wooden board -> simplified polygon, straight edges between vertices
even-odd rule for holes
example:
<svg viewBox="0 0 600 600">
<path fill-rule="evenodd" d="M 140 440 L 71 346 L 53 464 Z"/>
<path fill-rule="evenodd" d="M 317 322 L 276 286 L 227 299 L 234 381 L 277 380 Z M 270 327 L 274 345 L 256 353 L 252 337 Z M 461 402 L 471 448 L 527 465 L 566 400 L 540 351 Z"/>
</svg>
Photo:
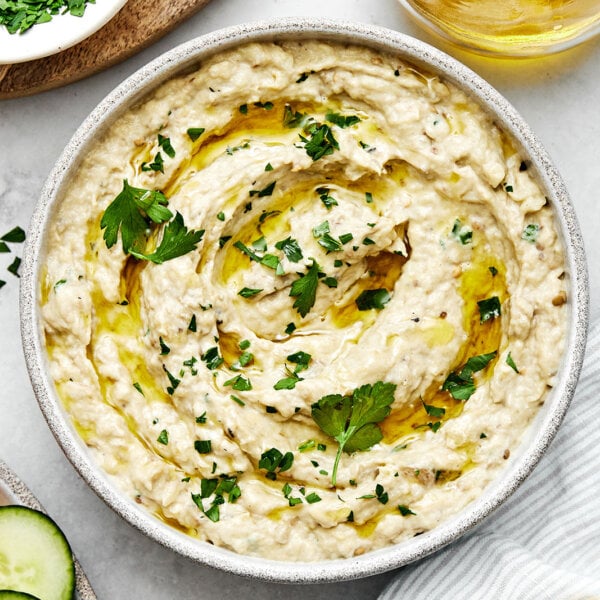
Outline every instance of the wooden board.
<svg viewBox="0 0 600 600">
<path fill-rule="evenodd" d="M 117 15 L 96 33 L 74 46 L 54 55 L 33 61 L 11 65 L 0 65 L 0 99 L 12 98 L 29 95 L 61 86 L 81 79 L 126 59 L 154 42 L 208 3 L 208 0 L 129 0 Z"/>
</svg>

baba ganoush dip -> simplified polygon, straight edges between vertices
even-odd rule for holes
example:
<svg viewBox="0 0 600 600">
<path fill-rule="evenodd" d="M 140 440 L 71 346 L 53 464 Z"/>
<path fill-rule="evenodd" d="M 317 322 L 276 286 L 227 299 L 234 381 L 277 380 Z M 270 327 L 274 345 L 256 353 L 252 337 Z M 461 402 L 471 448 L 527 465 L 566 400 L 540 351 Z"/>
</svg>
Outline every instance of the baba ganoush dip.
<svg viewBox="0 0 600 600">
<path fill-rule="evenodd" d="M 295 43 L 251 43 L 206 59 L 196 71 L 168 82 L 120 117 L 100 137 L 79 166 L 51 219 L 40 295 L 52 379 L 77 430 L 99 464 L 130 497 L 166 523 L 197 538 L 242 554 L 296 562 L 355 556 L 429 531 L 476 499 L 501 470 L 554 383 L 564 343 L 567 304 L 564 255 L 553 214 L 526 158 L 478 105 L 455 86 L 396 58 L 370 49 L 308 40 Z"/>
</svg>

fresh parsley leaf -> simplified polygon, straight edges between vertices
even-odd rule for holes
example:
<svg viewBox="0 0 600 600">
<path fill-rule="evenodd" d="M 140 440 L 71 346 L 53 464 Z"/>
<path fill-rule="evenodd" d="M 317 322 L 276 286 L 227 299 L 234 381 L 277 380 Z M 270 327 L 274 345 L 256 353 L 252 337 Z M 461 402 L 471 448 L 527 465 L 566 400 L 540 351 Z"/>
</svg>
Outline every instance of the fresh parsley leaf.
<svg viewBox="0 0 600 600">
<path fill-rule="evenodd" d="M 389 497 L 387 492 L 386 492 L 381 484 L 377 484 L 375 490 L 375 496 L 379 503 L 384 504 L 384 505 L 388 503 Z"/>
<path fill-rule="evenodd" d="M 194 443 L 194 447 L 196 451 L 200 454 L 207 454 L 211 452 L 212 448 L 212 444 L 211 440 L 196 440 Z"/>
<path fill-rule="evenodd" d="M 0 253 L 9 253 L 10 251 L 10 250 L 6 243 L 1 241 L 0 242 Z"/>
<path fill-rule="evenodd" d="M 25 241 L 26 237 L 25 231 L 21 227 L 17 226 L 2 236 L 0 240 L 11 243 L 21 243 Z M 3 250 L 5 252 L 9 250 Z"/>
<path fill-rule="evenodd" d="M 276 448 L 272 448 L 262 453 L 261 457 L 258 464 L 258 469 L 265 469 L 267 472 L 265 476 L 271 480 L 275 480 L 277 472 L 281 473 L 290 469 L 293 464 L 294 457 L 292 452 L 287 452 L 284 454 Z"/>
<path fill-rule="evenodd" d="M 332 485 L 336 485 L 337 471 L 342 452 L 365 451 L 383 439 L 382 433 L 377 424 L 390 414 L 390 406 L 394 399 L 395 384 L 379 381 L 374 384 L 366 384 L 354 390 L 351 396 L 343 396 L 339 394 L 333 394 L 325 396 L 311 406 L 312 417 L 323 432 L 338 441 L 338 448 L 332 473 Z"/>
<path fill-rule="evenodd" d="M 258 198 L 271 196 L 274 190 L 277 181 L 273 181 L 261 190 L 251 190 L 248 194 L 252 197 L 257 196 Z"/>
<path fill-rule="evenodd" d="M 445 408 L 441 407 L 437 407 L 432 405 L 427 405 L 423 400 L 422 402 L 423 406 L 425 409 L 427 414 L 436 418 L 440 418 L 444 416 L 446 411 L 445 412 Z"/>
<path fill-rule="evenodd" d="M 537 240 L 539 233 L 539 224 L 532 223 L 527 225 L 523 231 L 521 238 L 529 243 L 534 244 Z"/>
<path fill-rule="evenodd" d="M 279 250 L 283 251 L 284 254 L 290 262 L 299 262 L 303 258 L 303 254 L 301 249 L 296 239 L 289 237 L 285 239 L 276 242 L 275 247 Z"/>
<path fill-rule="evenodd" d="M 188 128 L 187 130 L 187 134 L 191 141 L 193 142 L 197 140 L 205 131 L 205 128 L 201 128 L 200 127 L 196 128 Z"/>
<path fill-rule="evenodd" d="M 310 119 L 307 115 L 293 110 L 289 104 L 286 104 L 284 108 L 283 123 L 284 127 L 289 128 L 301 128 L 305 126 Z"/>
<path fill-rule="evenodd" d="M 506 364 L 512 368 L 518 375 L 519 371 L 511 355 L 511 352 L 509 351 L 506 358 Z"/>
<path fill-rule="evenodd" d="M 162 337 L 163 336 L 159 336 L 159 343 L 161 350 L 160 355 L 166 355 L 170 353 L 170 348 L 164 341 Z"/>
<path fill-rule="evenodd" d="M 218 347 L 215 346 L 208 349 L 205 353 L 201 355 L 201 360 L 206 363 L 207 368 L 210 370 L 216 369 L 223 364 L 224 360 L 219 354 Z"/>
<path fill-rule="evenodd" d="M 164 371 L 166 374 L 169 380 L 171 385 L 166 388 L 169 395 L 173 395 L 174 392 L 177 388 L 180 383 L 180 380 L 173 376 L 169 371 L 164 364 L 162 366 Z"/>
<path fill-rule="evenodd" d="M 308 504 L 313 504 L 321 501 L 322 500 L 320 496 L 315 492 L 313 492 L 305 496 L 305 499 Z"/>
<path fill-rule="evenodd" d="M 119 232 L 121 233 L 122 245 L 125 253 L 129 253 L 131 249 L 145 246 L 146 240 L 146 234 L 149 224 L 145 217 L 158 224 L 165 222 L 172 218 L 173 214 L 166 206 L 167 200 L 161 192 L 137 188 L 129 185 L 125 178 L 122 190 L 109 205 L 103 214 L 100 225 L 104 232 L 103 237 L 109 249 L 117 242 Z"/>
<path fill-rule="evenodd" d="M 241 374 L 236 376 L 224 382 L 224 386 L 231 386 L 233 390 L 240 391 L 248 391 L 252 390 L 252 386 L 251 382 L 248 378 L 244 378 Z"/>
<path fill-rule="evenodd" d="M 461 223 L 460 219 L 457 218 L 454 223 L 451 233 L 452 236 L 463 245 L 466 245 L 472 242 L 473 230 L 469 227 Z"/>
<path fill-rule="evenodd" d="M 333 206 L 337 206 L 338 204 L 337 200 L 332 196 L 329 193 L 330 190 L 326 187 L 319 187 L 316 191 L 320 199 L 329 211 Z"/>
<path fill-rule="evenodd" d="M 153 162 L 143 162 L 141 165 L 141 170 L 145 172 L 147 171 L 151 171 L 164 173 L 164 160 L 160 151 L 156 153 Z"/>
<path fill-rule="evenodd" d="M 167 155 L 171 158 L 175 157 L 176 153 L 172 145 L 169 137 L 162 136 L 159 132 L 158 137 L 158 146 L 162 148 Z"/>
<path fill-rule="evenodd" d="M 17 257 L 15 257 L 15 258 L 11 264 L 7 267 L 7 270 L 12 274 L 17 277 L 20 277 L 18 270 L 19 270 L 21 263 L 21 258 Z"/>
<path fill-rule="evenodd" d="M 315 161 L 325 156 L 330 155 L 336 150 L 339 150 L 339 145 L 333 134 L 331 128 L 326 124 L 313 123 L 304 129 L 305 136 L 300 134 L 301 141 L 304 142 L 304 148 L 307 154 Z"/>
<path fill-rule="evenodd" d="M 238 295 L 245 298 L 249 298 L 254 296 L 262 292 L 263 290 L 264 289 L 251 288 L 245 287 L 240 290 L 239 289 Z"/>
<path fill-rule="evenodd" d="M 157 264 L 161 264 L 167 261 L 183 255 L 196 249 L 198 243 L 201 241 L 204 234 L 204 230 L 190 230 L 185 226 L 183 218 L 181 214 L 177 212 L 175 218 L 165 226 L 161 242 L 152 253 L 148 254 L 143 253 L 130 248 L 129 253 L 139 259 L 151 261 Z"/>
<path fill-rule="evenodd" d="M 346 128 L 356 124 L 362 120 L 360 118 L 354 115 L 345 116 L 337 113 L 329 112 L 326 115 L 326 119 L 327 121 L 336 125 L 341 128 Z"/>
<path fill-rule="evenodd" d="M 487 299 L 482 300 L 477 302 L 480 314 L 480 323 L 483 323 L 487 321 L 501 316 L 501 305 L 498 296 L 494 296 Z"/>
<path fill-rule="evenodd" d="M 399 506 L 398 504 L 398 509 L 403 517 L 404 516 L 416 515 L 408 506 L 400 504 Z"/>
<path fill-rule="evenodd" d="M 387 289 L 379 288 L 375 289 L 364 290 L 355 300 L 356 305 L 360 311 L 364 311 L 374 309 L 382 310 L 391 299 L 391 296 Z"/>
<path fill-rule="evenodd" d="M 305 317 L 314 305 L 316 297 L 316 292 L 318 284 L 320 267 L 316 261 L 311 258 L 312 264 L 306 273 L 300 276 L 292 284 L 289 295 L 296 298 L 293 306 L 303 318 Z"/>
<path fill-rule="evenodd" d="M 468 359 L 462 369 L 450 373 L 444 382 L 441 389 L 450 393 L 454 399 L 464 401 L 468 400 L 475 391 L 476 387 L 473 378 L 473 373 L 483 370 L 497 355 L 497 351 L 494 352 L 475 356 Z"/>
<path fill-rule="evenodd" d="M 251 250 L 244 244 L 240 241 L 236 241 L 233 245 L 239 250 L 246 254 L 250 259 L 260 263 L 262 258 L 257 254 Z"/>
</svg>

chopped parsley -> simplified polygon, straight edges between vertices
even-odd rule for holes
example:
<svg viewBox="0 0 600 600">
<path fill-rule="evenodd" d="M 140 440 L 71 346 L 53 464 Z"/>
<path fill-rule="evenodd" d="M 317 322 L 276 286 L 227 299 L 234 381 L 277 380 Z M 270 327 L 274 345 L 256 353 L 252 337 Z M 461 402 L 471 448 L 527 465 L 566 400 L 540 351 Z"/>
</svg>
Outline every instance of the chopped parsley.
<svg viewBox="0 0 600 600">
<path fill-rule="evenodd" d="M 296 330 L 296 326 L 293 322 L 289 322 L 285 329 L 285 333 L 288 335 L 290 335 Z"/>
<path fill-rule="evenodd" d="M 245 298 L 249 298 L 254 296 L 262 292 L 263 290 L 264 289 L 253 288 L 243 287 L 237 294 Z"/>
<path fill-rule="evenodd" d="M 219 354 L 219 350 L 216 346 L 208 349 L 205 353 L 201 355 L 201 360 L 206 363 L 207 368 L 210 370 L 216 369 L 223 364 L 224 360 Z"/>
<path fill-rule="evenodd" d="M 261 190 L 251 190 L 249 193 L 250 197 L 258 196 L 258 198 L 271 196 L 274 190 L 277 181 L 273 181 Z"/>
<path fill-rule="evenodd" d="M 305 127 L 303 131 L 305 135 L 300 134 L 299 137 L 304 144 L 304 148 L 307 154 L 311 157 L 314 162 L 325 156 L 330 155 L 336 150 L 339 150 L 339 145 L 332 132 L 331 128 L 326 124 L 321 124 L 314 122 Z"/>
<path fill-rule="evenodd" d="M 405 516 L 416 515 L 408 506 L 400 504 L 399 506 L 398 504 L 398 509 L 402 516 Z"/>
<path fill-rule="evenodd" d="M 180 383 L 180 380 L 173 376 L 169 371 L 164 364 L 162 366 L 168 378 L 171 385 L 166 388 L 169 395 L 173 395 L 174 391 L 176 390 Z"/>
<path fill-rule="evenodd" d="M 276 382 L 274 386 L 274 390 L 289 389 L 294 389 L 297 382 L 304 380 L 298 374 L 308 368 L 309 363 L 312 358 L 310 354 L 299 350 L 298 352 L 288 355 L 287 360 L 296 365 L 292 372 L 286 365 L 286 370 L 288 373 L 288 377 L 283 378 Z"/>
<path fill-rule="evenodd" d="M 229 503 L 235 503 L 242 493 L 240 488 L 237 484 L 237 476 L 222 475 L 218 478 L 202 479 L 201 484 L 200 494 L 191 494 L 192 500 L 198 507 L 211 521 L 216 522 L 220 521 L 220 511 L 219 506 L 224 504 L 226 494 Z M 212 495 L 213 499 L 208 509 L 205 509 L 203 501 L 209 499 Z"/>
<path fill-rule="evenodd" d="M 365 195 L 365 199 L 366 203 L 370 203 L 369 204 L 373 202 L 373 197 L 371 192 L 366 192 Z"/>
<path fill-rule="evenodd" d="M 195 418 L 196 423 L 201 424 L 205 424 L 207 421 L 206 411 L 203 414 Z"/>
<path fill-rule="evenodd" d="M 301 249 L 298 243 L 294 238 L 289 237 L 285 239 L 276 242 L 275 247 L 279 250 L 283 251 L 284 254 L 290 262 L 299 262 L 303 258 L 303 254 Z"/>
<path fill-rule="evenodd" d="M 194 447 L 196 451 L 200 454 L 207 454 L 211 452 L 212 448 L 212 444 L 211 440 L 196 440 L 194 443 Z"/>
<path fill-rule="evenodd" d="M 337 471 L 343 450 L 348 453 L 367 450 L 381 440 L 383 435 L 377 424 L 385 418 L 390 412 L 390 406 L 394 399 L 395 384 L 378 381 L 374 384 L 367 384 L 355 389 L 350 397 L 339 394 L 332 394 L 324 396 L 317 402 L 312 405 L 311 410 L 312 417 L 322 431 L 338 442 L 338 448 L 334 463 L 332 474 L 332 485 L 336 486 Z"/>
<path fill-rule="evenodd" d="M 422 403 L 425 410 L 428 415 L 437 418 L 443 417 L 445 414 L 445 408 L 441 407 L 437 407 L 432 405 L 427 405 L 423 400 Z"/>
<path fill-rule="evenodd" d="M 7 267 L 7 270 L 12 274 L 17 277 L 20 277 L 18 270 L 19 270 L 21 263 L 21 258 L 17 257 L 15 257 L 15 258 L 11 264 Z"/>
<path fill-rule="evenodd" d="M 256 102 L 255 101 L 254 106 L 258 108 L 262 108 L 266 110 L 272 110 L 274 106 L 272 102 L 268 101 L 264 103 L 262 102 Z"/>
<path fill-rule="evenodd" d="M 159 338 L 159 343 L 161 350 L 160 355 L 166 355 L 170 353 L 170 347 L 166 345 L 161 335 Z"/>
<path fill-rule="evenodd" d="M 197 140 L 205 131 L 205 129 L 203 128 L 188 128 L 187 130 L 187 134 L 191 141 L 193 142 Z"/>
<path fill-rule="evenodd" d="M 305 499 L 308 504 L 313 504 L 321 501 L 322 500 L 320 496 L 315 492 L 313 492 L 305 496 Z"/>
<path fill-rule="evenodd" d="M 375 496 L 379 503 L 384 504 L 384 505 L 388 503 L 389 497 L 387 492 L 386 492 L 381 484 L 377 484 L 375 490 Z"/>
<path fill-rule="evenodd" d="M 510 367 L 518 374 L 519 370 L 516 365 L 511 355 L 511 352 L 509 351 L 506 358 L 506 364 Z"/>
<path fill-rule="evenodd" d="M 248 112 L 248 108 L 247 104 L 241 104 L 238 109 L 240 113 L 246 115 Z"/>
<path fill-rule="evenodd" d="M 292 452 L 287 452 L 284 454 L 276 448 L 272 448 L 262 453 L 261 457 L 258 464 L 258 469 L 264 469 L 267 471 L 265 476 L 271 480 L 276 480 L 277 472 L 281 473 L 290 469 L 293 463 L 294 459 Z"/>
<path fill-rule="evenodd" d="M 135 382 L 134 381 L 133 386 L 141 395 L 145 395 L 141 386 L 139 383 L 140 382 Z"/>
<path fill-rule="evenodd" d="M 523 231 L 521 238 L 529 243 L 534 244 L 537 240 L 539 233 L 539 224 L 531 223 L 526 226 Z"/>
<path fill-rule="evenodd" d="M 356 298 L 355 302 L 359 311 L 364 311 L 374 309 L 382 310 L 391 299 L 391 294 L 385 288 L 379 288 L 377 289 L 373 289 L 365 290 Z"/>
<path fill-rule="evenodd" d="M 266 164 L 265 169 L 264 167 L 265 172 L 268 172 L 273 170 L 273 167 L 270 162 Z"/>
<path fill-rule="evenodd" d="M 152 162 L 142 162 L 141 166 L 141 170 L 145 172 L 147 171 L 151 171 L 164 173 L 164 160 L 162 156 L 161 152 L 157 152 Z"/>
<path fill-rule="evenodd" d="M 477 302 L 480 314 L 480 323 L 483 323 L 487 321 L 501 316 L 501 305 L 498 296 L 494 296 L 487 299 L 482 300 Z"/>
<path fill-rule="evenodd" d="M 196 332 L 197 331 L 197 327 L 196 318 L 195 314 L 193 314 L 188 325 L 188 330 L 192 332 Z"/>
<path fill-rule="evenodd" d="M 463 245 L 466 245 L 472 242 L 473 230 L 469 227 L 461 223 L 460 219 L 457 218 L 454 223 L 451 233 L 452 236 Z"/>
<path fill-rule="evenodd" d="M 338 204 L 337 200 L 332 196 L 329 193 L 330 190 L 326 187 L 319 187 L 316 191 L 325 207 L 329 210 L 334 206 L 337 206 Z"/>
<path fill-rule="evenodd" d="M 168 445 L 169 441 L 168 431 L 164 429 L 160 432 L 160 433 L 157 439 L 157 442 L 164 445 Z"/>
<path fill-rule="evenodd" d="M 329 112 L 326 115 L 326 120 L 331 123 L 341 128 L 345 128 L 350 127 L 360 122 L 361 120 L 360 118 L 354 115 L 345 116 L 337 113 Z"/>
<path fill-rule="evenodd" d="M 493 266 L 489 266 L 488 269 L 493 277 L 494 277 L 498 274 L 498 270 L 497 268 Z"/>
<path fill-rule="evenodd" d="M 468 360 L 461 370 L 450 373 L 443 384 L 441 389 L 450 393 L 454 399 L 465 401 L 469 399 L 476 389 L 473 377 L 473 373 L 483 370 L 497 355 L 497 351 L 494 352 L 475 356 L 468 359 Z"/>
<path fill-rule="evenodd" d="M 21 227 L 17 226 L 2 236 L 0 240 L 11 243 L 21 243 L 25 241 L 26 237 L 25 231 Z M 8 248 L 7 250 L 3 250 L 3 252 L 9 251 Z"/>
<path fill-rule="evenodd" d="M 159 133 L 157 137 L 158 137 L 158 146 L 163 149 L 166 155 L 170 157 L 170 158 L 174 158 L 176 154 L 175 150 L 171 144 L 170 138 L 163 136 Z"/>
<path fill-rule="evenodd" d="M 251 382 L 248 378 L 244 378 L 242 375 L 238 375 L 224 382 L 224 386 L 231 386 L 233 390 L 240 391 L 248 391 L 252 390 L 252 386 Z"/>
</svg>

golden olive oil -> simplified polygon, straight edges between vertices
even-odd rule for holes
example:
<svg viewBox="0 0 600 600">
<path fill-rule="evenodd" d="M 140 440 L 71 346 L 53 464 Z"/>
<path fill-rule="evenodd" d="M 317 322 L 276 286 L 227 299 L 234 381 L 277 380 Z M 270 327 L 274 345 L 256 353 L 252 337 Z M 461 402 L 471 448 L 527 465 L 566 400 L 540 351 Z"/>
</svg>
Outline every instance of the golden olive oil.
<svg viewBox="0 0 600 600">
<path fill-rule="evenodd" d="M 585 40 L 600 30 L 600 0 L 399 0 L 421 24 L 437 33 L 471 49 L 485 53 L 512 56 L 535 56 L 563 50 Z"/>
</svg>

